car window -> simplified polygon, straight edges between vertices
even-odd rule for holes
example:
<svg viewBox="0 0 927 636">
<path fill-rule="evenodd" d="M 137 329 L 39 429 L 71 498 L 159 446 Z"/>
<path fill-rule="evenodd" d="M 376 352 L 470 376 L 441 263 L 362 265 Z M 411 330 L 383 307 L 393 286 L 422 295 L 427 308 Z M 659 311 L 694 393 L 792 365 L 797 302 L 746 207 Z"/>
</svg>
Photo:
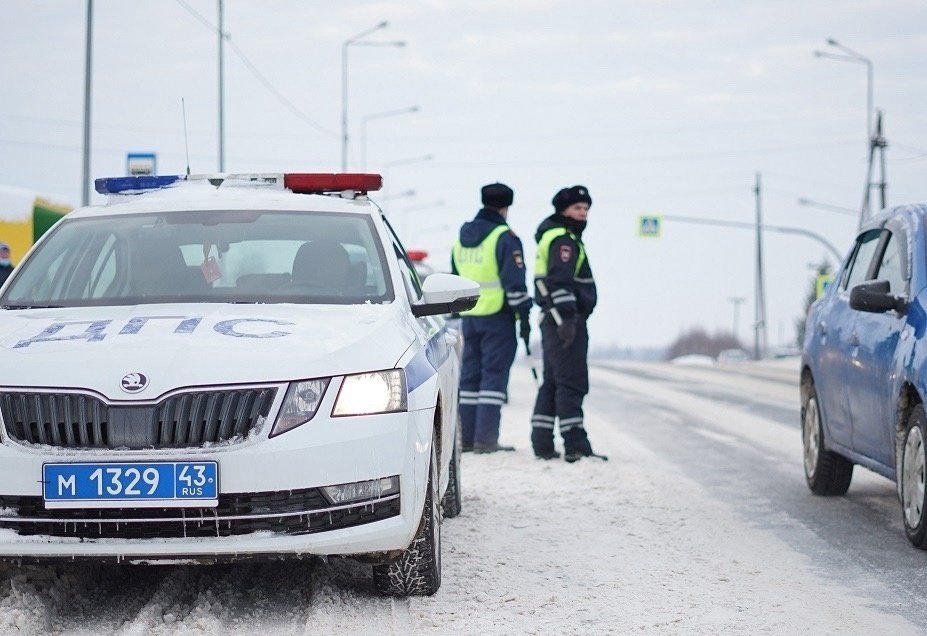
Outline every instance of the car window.
<svg viewBox="0 0 927 636">
<path fill-rule="evenodd" d="M 846 290 L 865 280 L 873 257 L 878 246 L 881 235 L 881 230 L 871 230 L 860 236 L 857 242 L 857 245 L 845 276 L 842 289 Z"/>
<path fill-rule="evenodd" d="M 890 291 L 896 295 L 905 291 L 905 279 L 902 268 L 901 247 L 897 234 L 892 234 L 889 238 L 876 274 L 876 278 L 889 281 L 890 285 Z"/>
<path fill-rule="evenodd" d="M 405 283 L 412 299 L 417 300 L 422 298 L 422 293 L 421 284 L 418 273 L 403 251 L 400 245 L 394 244 L 394 248 Z"/>
<path fill-rule="evenodd" d="M 64 306 L 140 304 L 162 302 L 282 302 L 306 304 L 355 304 L 369 301 L 385 302 L 393 299 L 384 252 L 369 215 L 304 212 L 247 211 L 176 212 L 73 219 L 63 222 L 21 266 L 1 302 L 5 305 L 47 305 Z"/>
<path fill-rule="evenodd" d="M 410 299 L 415 300 L 421 299 L 423 295 L 421 284 L 421 279 L 414 265 L 407 255 L 405 250 L 388 221 L 384 217 L 384 222 L 393 243 L 394 250 Z"/>
</svg>

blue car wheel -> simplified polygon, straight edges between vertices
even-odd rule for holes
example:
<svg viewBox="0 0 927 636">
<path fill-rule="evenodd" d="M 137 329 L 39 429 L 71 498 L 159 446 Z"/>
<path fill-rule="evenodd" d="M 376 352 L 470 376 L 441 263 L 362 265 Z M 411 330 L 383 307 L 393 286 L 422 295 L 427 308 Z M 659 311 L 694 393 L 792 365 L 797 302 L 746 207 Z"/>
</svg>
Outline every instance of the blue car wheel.
<svg viewBox="0 0 927 636">
<path fill-rule="evenodd" d="M 804 472 L 809 489 L 816 495 L 832 496 L 845 494 L 849 488 L 853 472 L 853 464 L 844 457 L 825 448 L 823 424 L 821 418 L 815 388 L 811 381 L 802 385 L 802 408 L 801 412 L 803 444 Z"/>
<path fill-rule="evenodd" d="M 913 545 L 922 549 L 927 549 L 927 522 L 925 522 L 925 511 L 927 507 L 927 476 L 925 472 L 927 468 L 927 416 L 922 405 L 917 405 L 911 412 L 904 432 L 901 456 L 901 467 L 898 477 L 904 523 L 906 535 Z"/>
</svg>

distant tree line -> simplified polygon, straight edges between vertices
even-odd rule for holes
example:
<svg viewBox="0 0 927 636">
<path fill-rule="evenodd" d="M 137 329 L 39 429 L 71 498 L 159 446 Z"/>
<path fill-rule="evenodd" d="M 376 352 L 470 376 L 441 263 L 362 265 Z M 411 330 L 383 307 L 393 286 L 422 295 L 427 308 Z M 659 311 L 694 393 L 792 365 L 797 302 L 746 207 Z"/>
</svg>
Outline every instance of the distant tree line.
<svg viewBox="0 0 927 636">
<path fill-rule="evenodd" d="M 694 327 L 689 330 L 682 332 L 668 348 L 666 354 L 666 359 L 670 360 L 685 355 L 697 354 L 710 356 L 716 358 L 721 351 L 728 349 L 744 349 L 742 343 L 729 332 L 718 332 L 712 336 L 704 328 Z"/>
</svg>

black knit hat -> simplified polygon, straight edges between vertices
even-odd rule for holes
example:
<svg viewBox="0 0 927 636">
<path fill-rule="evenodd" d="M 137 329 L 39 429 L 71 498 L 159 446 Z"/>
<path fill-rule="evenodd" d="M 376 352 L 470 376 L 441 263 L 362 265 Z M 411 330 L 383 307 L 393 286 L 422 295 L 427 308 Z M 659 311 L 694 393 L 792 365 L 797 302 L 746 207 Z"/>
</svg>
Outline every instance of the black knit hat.
<svg viewBox="0 0 927 636">
<path fill-rule="evenodd" d="M 483 186 L 481 190 L 481 200 L 483 205 L 491 208 L 500 209 L 510 206 L 512 204 L 514 195 L 513 190 L 504 184 L 498 182 Z"/>
<path fill-rule="evenodd" d="M 562 189 L 552 198 L 552 203 L 557 213 L 561 213 L 572 205 L 576 203 L 584 202 L 591 206 L 592 200 L 586 188 L 581 185 L 576 185 L 571 187 Z"/>
</svg>

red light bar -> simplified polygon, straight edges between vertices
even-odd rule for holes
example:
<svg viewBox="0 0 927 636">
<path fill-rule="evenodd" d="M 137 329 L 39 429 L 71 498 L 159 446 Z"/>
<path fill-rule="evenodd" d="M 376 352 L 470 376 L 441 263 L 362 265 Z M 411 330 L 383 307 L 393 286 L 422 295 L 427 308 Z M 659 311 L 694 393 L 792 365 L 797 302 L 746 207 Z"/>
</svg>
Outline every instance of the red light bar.
<svg viewBox="0 0 927 636">
<path fill-rule="evenodd" d="M 353 190 L 357 192 L 365 192 L 381 190 L 382 184 L 382 176 L 378 174 L 364 173 L 343 173 L 337 174 L 315 173 L 286 173 L 284 177 L 284 187 L 296 193 L 310 194 L 315 193 L 340 192 L 347 190 Z"/>
<path fill-rule="evenodd" d="M 428 257 L 428 252 L 423 250 L 407 250 L 407 255 L 411 261 L 416 262 L 420 262 Z"/>
</svg>

